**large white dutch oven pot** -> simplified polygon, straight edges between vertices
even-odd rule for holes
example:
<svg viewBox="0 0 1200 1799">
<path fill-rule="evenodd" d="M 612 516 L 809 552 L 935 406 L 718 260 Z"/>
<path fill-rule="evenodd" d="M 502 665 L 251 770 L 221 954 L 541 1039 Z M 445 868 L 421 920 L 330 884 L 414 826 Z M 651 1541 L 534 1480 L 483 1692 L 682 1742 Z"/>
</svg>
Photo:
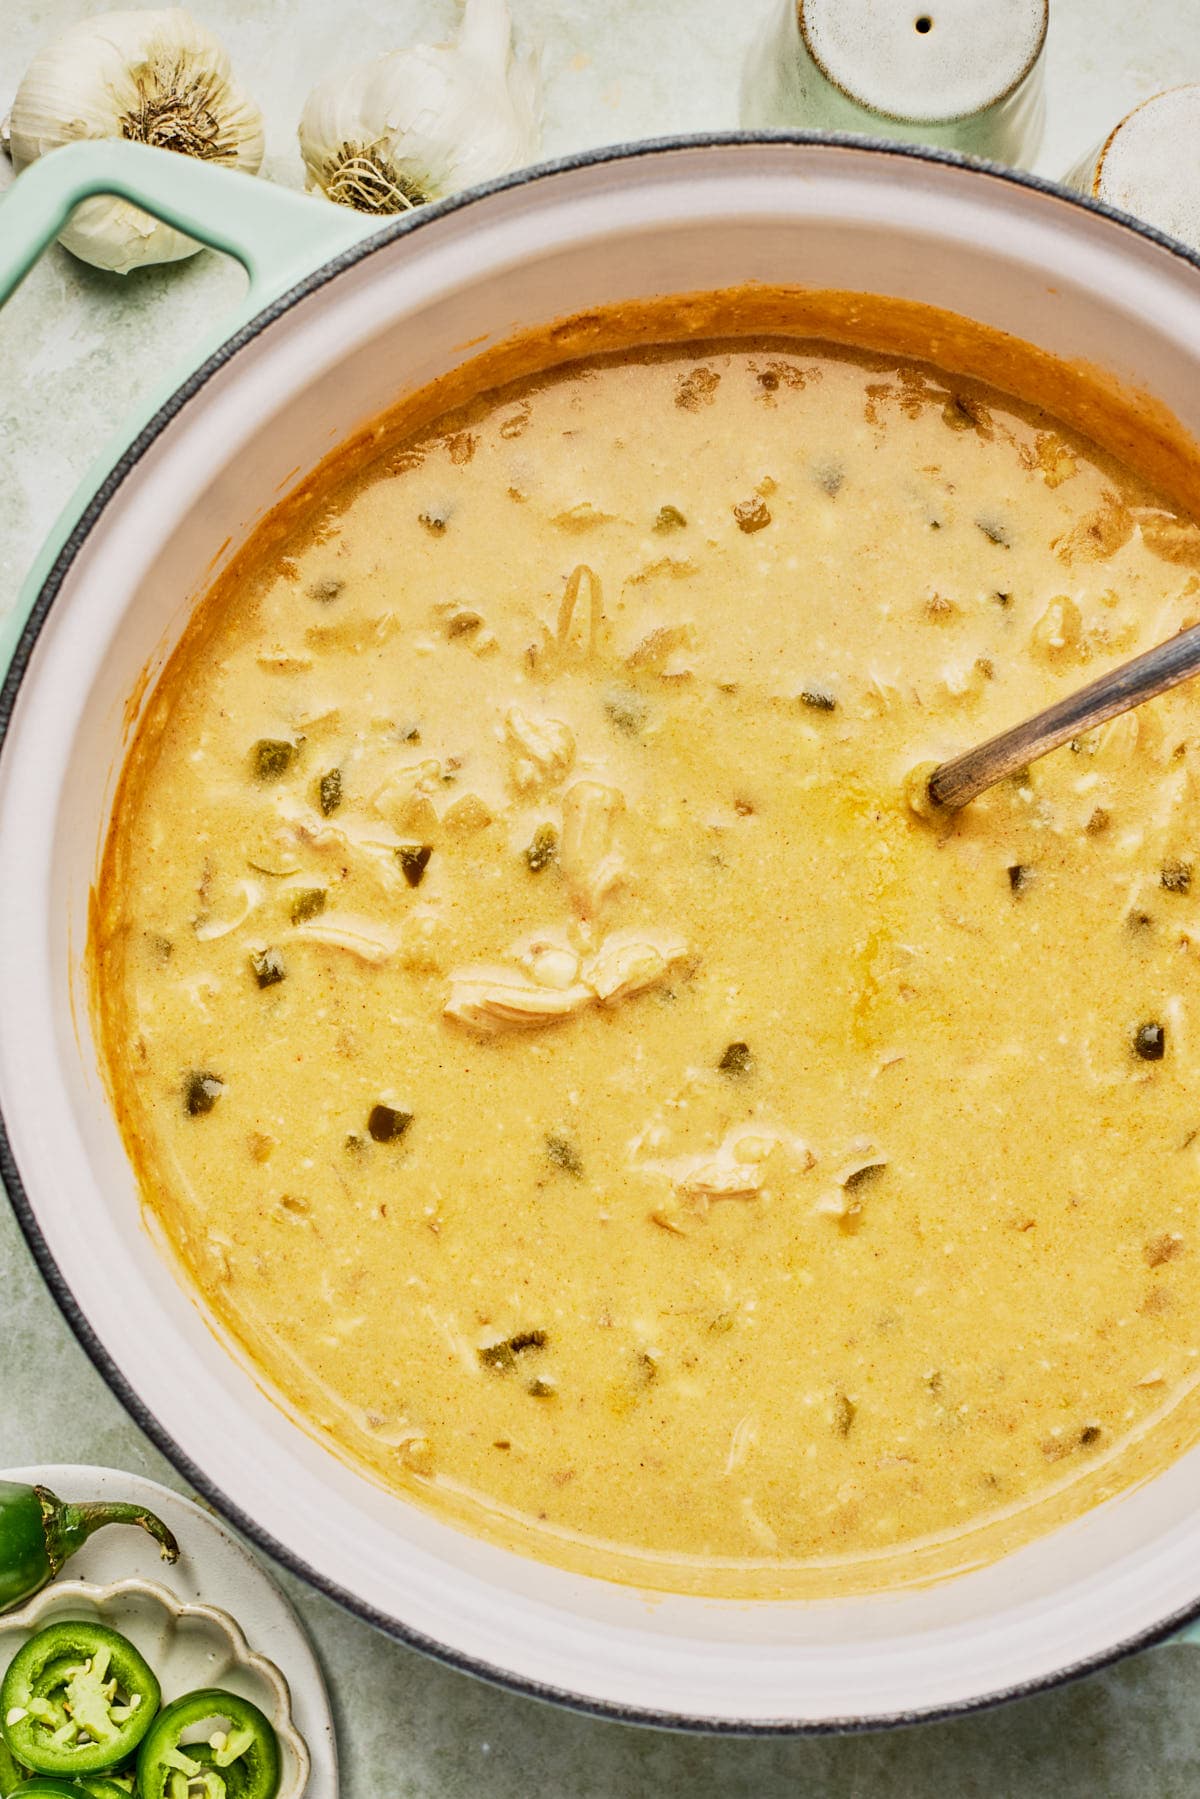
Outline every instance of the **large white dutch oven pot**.
<svg viewBox="0 0 1200 1799">
<path fill-rule="evenodd" d="M 361 224 L 329 207 L 136 146 L 74 146 L 34 166 L 0 207 L 0 295 L 84 193 L 121 191 L 239 256 L 252 270 L 257 313 L 165 402 L 86 496 L 78 522 L 48 551 L 17 620 L 0 730 L 0 1098 L 2 1175 L 31 1247 L 69 1320 L 113 1390 L 191 1481 L 266 1549 L 367 1619 L 450 1662 L 519 1689 L 611 1715 L 700 1728 L 754 1730 L 867 1725 L 963 1709 L 1046 1684 L 1173 1632 L 1200 1609 L 1200 1448 L 1151 1482 L 994 1565 L 923 1590 L 827 1603 L 727 1603 L 653 1596 L 542 1566 L 458 1533 L 345 1468 L 273 1404 L 181 1290 L 141 1220 L 136 1187 L 100 1081 L 81 972 L 90 891 L 140 673 L 168 653 L 215 568 L 307 469 L 393 400 L 509 334 L 603 302 L 757 281 L 860 290 L 938 304 L 1068 358 L 1084 357 L 1161 400 L 1200 438 L 1200 272 L 1179 246 L 1044 185 L 927 154 L 844 142 L 764 137 L 667 143 L 583 156 L 418 214 L 363 242 Z M 281 295 L 302 263 L 334 257 Z"/>
</svg>

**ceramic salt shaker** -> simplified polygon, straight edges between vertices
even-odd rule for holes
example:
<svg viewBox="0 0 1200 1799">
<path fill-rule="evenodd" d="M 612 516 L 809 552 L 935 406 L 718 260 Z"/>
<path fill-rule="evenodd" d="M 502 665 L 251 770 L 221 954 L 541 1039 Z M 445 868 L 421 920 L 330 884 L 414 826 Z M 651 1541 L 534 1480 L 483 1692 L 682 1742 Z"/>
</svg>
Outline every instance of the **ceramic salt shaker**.
<svg viewBox="0 0 1200 1799">
<path fill-rule="evenodd" d="M 743 77 L 741 115 L 744 126 L 813 128 L 930 144 L 1012 165 L 1029 165 L 1038 151 L 1044 123 L 1042 56 L 1048 20 L 1048 0 L 779 0 L 749 56 Z"/>
<path fill-rule="evenodd" d="M 1139 218 L 1195 249 L 1200 251 L 1200 84 L 1186 84 L 1154 95 L 1125 116 L 1096 148 L 1089 152 L 1065 177 L 1065 185 Z"/>
</svg>

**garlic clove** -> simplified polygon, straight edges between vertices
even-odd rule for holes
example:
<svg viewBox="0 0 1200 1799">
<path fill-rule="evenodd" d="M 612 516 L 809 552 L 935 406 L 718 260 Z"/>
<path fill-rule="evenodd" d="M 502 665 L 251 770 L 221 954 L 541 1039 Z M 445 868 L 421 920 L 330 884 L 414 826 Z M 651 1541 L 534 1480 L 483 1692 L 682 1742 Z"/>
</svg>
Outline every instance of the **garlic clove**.
<svg viewBox="0 0 1200 1799">
<path fill-rule="evenodd" d="M 119 138 L 145 143 L 255 174 L 264 154 L 262 117 L 257 106 L 232 78 L 228 55 L 218 40 L 181 8 L 163 10 L 111 12 L 84 19 L 45 45 L 32 60 L 14 99 L 9 122 L 9 150 L 18 171 L 54 148 L 73 141 Z M 58 240 L 71 252 L 95 266 L 122 273 L 144 264 L 180 260 L 202 246 L 122 199 L 100 195 L 78 206 Z"/>
<path fill-rule="evenodd" d="M 505 0 L 467 0 L 461 25 L 454 43 L 415 46 L 389 54 L 318 85 L 308 97 L 298 132 L 310 189 L 365 213 L 393 215 L 523 165 L 536 155 L 540 137 L 539 71 L 533 54 L 513 54 L 511 17 Z"/>
</svg>

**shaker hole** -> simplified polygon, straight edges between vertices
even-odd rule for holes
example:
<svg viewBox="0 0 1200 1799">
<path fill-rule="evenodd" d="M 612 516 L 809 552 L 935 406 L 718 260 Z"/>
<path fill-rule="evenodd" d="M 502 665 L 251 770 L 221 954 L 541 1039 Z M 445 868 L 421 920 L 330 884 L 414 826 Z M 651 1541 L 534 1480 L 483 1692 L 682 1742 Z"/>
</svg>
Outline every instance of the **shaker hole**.
<svg viewBox="0 0 1200 1799">
<path fill-rule="evenodd" d="M 915 21 L 915 28 L 918 33 L 923 34 L 929 33 L 933 27 L 933 21 L 931 17 L 927 15 L 920 15 Z"/>
</svg>

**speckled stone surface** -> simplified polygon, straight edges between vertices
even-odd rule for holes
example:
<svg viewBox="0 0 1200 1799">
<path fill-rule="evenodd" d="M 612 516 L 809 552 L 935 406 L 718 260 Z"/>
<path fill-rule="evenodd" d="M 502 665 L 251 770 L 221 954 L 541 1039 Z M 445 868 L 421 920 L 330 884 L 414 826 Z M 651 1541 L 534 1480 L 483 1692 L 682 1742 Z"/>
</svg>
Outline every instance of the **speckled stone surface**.
<svg viewBox="0 0 1200 1799">
<path fill-rule="evenodd" d="M 1187 1799 L 1200 1792 L 1200 1655 L 1181 1646 L 1158 1648 L 1084 1682 L 985 1715 L 883 1735 L 786 1741 L 710 1740 L 636 1730 L 569 1715 L 489 1688 L 393 1644 L 283 1575 L 314 1636 L 334 1693 L 343 1765 L 343 1799 L 718 1799 L 777 1799 L 800 1793 L 831 1799 Z M 0 318 L 0 610 L 10 605 L 41 538 L 134 399 L 148 393 L 239 291 L 240 271 L 212 254 L 123 280 L 89 271 L 58 250 L 47 256 Z M 735 125 L 739 64 L 769 0 L 511 0 L 521 29 L 545 43 L 547 153 L 613 140 Z M 8 1210 L 0 1204 L 0 1465 L 77 1460 L 125 1467 L 183 1485 L 131 1423 L 81 1353 L 44 1289 Z M 1055 0 L 1047 55 L 1048 131 L 1038 170 L 1059 175 L 1144 95 L 1200 75 L 1200 10 L 1193 0 Z M 225 38 L 239 72 L 267 112 L 269 174 L 299 185 L 293 125 L 310 82 L 349 58 L 444 34 L 456 15 L 452 0 L 193 0 L 193 9 Z M 87 8 L 78 0 L 0 0 L 0 112 L 35 47 Z"/>
</svg>

